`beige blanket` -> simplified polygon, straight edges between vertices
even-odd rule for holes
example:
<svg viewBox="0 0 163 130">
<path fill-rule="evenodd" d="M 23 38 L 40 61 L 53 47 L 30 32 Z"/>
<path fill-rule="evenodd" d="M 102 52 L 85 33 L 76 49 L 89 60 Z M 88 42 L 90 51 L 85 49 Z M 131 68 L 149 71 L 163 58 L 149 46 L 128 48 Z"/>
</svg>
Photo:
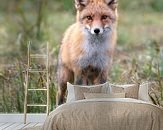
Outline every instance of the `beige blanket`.
<svg viewBox="0 0 163 130">
<path fill-rule="evenodd" d="M 151 104 L 145 103 L 145 102 L 134 99 L 120 98 L 122 99 L 107 99 L 103 98 L 105 99 L 91 99 L 83 100 L 65 104 L 59 107 L 51 113 L 49 117 L 46 120 L 43 126 L 43 130 L 163 130 L 163 110 Z"/>
</svg>

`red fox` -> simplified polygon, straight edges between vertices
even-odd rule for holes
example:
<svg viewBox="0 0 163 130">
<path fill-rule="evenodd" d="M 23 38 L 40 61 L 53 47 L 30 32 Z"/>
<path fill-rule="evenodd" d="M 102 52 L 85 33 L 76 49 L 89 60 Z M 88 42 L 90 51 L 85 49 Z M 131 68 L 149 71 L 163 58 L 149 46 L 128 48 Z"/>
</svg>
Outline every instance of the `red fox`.
<svg viewBox="0 0 163 130">
<path fill-rule="evenodd" d="M 67 82 L 69 82 L 80 85 L 83 84 L 87 85 L 90 84 L 98 84 L 106 82 L 108 75 L 109 68 L 111 67 L 113 54 L 116 43 L 116 39 L 117 35 L 116 33 L 117 23 L 117 0 L 75 0 L 75 6 L 77 10 L 77 14 L 76 23 L 70 26 L 65 33 L 60 49 L 59 53 L 58 62 L 57 76 L 58 80 L 57 105 L 63 104 L 67 88 Z"/>
</svg>

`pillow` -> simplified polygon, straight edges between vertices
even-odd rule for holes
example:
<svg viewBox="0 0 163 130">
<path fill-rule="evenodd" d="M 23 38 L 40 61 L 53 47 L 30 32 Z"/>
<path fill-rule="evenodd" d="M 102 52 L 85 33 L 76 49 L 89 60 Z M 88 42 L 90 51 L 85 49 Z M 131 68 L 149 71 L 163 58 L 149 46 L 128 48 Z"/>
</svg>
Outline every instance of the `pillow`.
<svg viewBox="0 0 163 130">
<path fill-rule="evenodd" d="M 148 89 L 149 83 L 145 83 L 141 84 L 139 89 L 139 93 L 138 96 L 139 94 L 138 99 L 148 102 L 149 100 L 150 102 L 150 96 L 148 94 Z"/>
<path fill-rule="evenodd" d="M 138 99 L 148 102 L 152 103 L 157 104 L 158 100 L 157 102 L 157 97 L 160 97 L 156 94 L 159 92 L 159 84 L 156 82 L 144 82 L 146 83 L 142 83 L 140 86 L 139 90 Z M 151 100 L 152 97 L 153 100 Z"/>
<path fill-rule="evenodd" d="M 109 94 L 99 93 L 84 93 L 84 97 L 87 99 L 98 98 L 125 98 L 125 93 L 113 93 Z"/>
<path fill-rule="evenodd" d="M 65 102 L 70 102 L 78 100 L 81 100 L 85 98 L 84 95 L 84 93 L 110 93 L 111 89 L 110 90 L 109 84 L 107 81 L 106 83 L 98 85 L 86 86 L 77 85 L 73 85 L 69 83 L 67 83 L 67 91 L 68 89 L 67 101 Z"/>
<path fill-rule="evenodd" d="M 125 97 L 127 98 L 131 98 L 138 99 L 139 86 L 135 84 L 131 84 L 121 85 L 110 84 L 111 88 L 113 93 L 125 93 Z"/>
</svg>

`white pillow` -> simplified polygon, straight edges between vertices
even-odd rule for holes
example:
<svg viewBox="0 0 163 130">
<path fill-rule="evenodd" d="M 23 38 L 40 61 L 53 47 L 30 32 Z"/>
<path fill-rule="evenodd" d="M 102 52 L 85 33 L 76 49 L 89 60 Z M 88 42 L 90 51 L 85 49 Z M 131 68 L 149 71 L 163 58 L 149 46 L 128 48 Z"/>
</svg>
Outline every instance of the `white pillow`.
<svg viewBox="0 0 163 130">
<path fill-rule="evenodd" d="M 67 92 L 68 90 L 67 98 L 66 102 L 70 102 L 78 100 L 80 100 L 84 99 L 84 93 L 111 93 L 111 87 L 110 87 L 108 82 L 104 83 L 105 84 L 93 85 L 89 86 L 75 85 L 70 84 L 72 83 L 67 82 Z M 79 98 L 78 96 L 79 94 Z"/>
<path fill-rule="evenodd" d="M 152 101 L 149 95 L 149 88 L 151 84 L 152 86 L 152 83 L 148 82 L 144 83 L 142 83 L 139 88 L 138 99 L 141 100 L 152 103 Z"/>
</svg>

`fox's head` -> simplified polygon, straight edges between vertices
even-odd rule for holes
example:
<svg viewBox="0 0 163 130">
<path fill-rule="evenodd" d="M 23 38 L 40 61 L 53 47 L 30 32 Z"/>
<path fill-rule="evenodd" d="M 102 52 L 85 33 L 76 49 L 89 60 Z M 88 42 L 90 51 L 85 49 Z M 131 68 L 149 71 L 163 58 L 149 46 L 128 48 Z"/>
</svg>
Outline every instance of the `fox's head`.
<svg viewBox="0 0 163 130">
<path fill-rule="evenodd" d="M 117 0 L 75 0 L 75 6 L 77 10 L 77 21 L 81 23 L 85 30 L 93 35 L 100 35 L 104 33 L 104 32 L 108 32 L 112 30 L 114 26 L 115 24 L 116 26 L 117 16 Z"/>
</svg>

